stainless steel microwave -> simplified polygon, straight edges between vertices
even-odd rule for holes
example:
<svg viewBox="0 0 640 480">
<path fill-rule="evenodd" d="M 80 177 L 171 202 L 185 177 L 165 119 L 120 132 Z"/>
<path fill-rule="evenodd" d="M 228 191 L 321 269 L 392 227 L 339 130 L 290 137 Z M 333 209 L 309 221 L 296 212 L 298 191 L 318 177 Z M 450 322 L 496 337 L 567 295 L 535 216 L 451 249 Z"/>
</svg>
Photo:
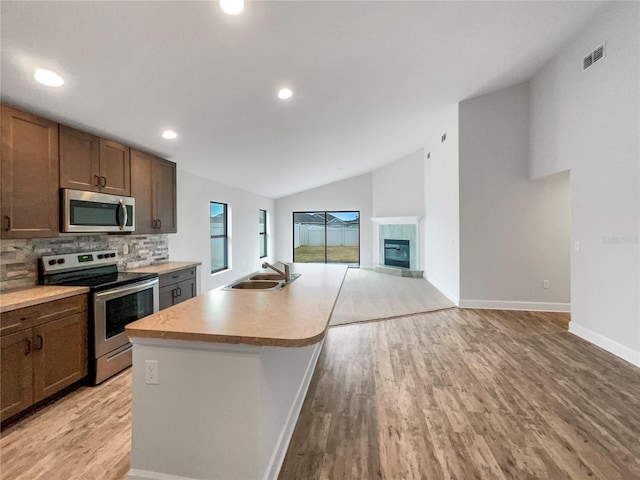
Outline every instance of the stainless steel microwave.
<svg viewBox="0 0 640 480">
<path fill-rule="evenodd" d="M 61 189 L 62 213 L 61 232 L 86 232 L 90 233 L 99 232 L 132 232 L 135 228 L 135 198 L 129 197 L 67 189 Z"/>
</svg>

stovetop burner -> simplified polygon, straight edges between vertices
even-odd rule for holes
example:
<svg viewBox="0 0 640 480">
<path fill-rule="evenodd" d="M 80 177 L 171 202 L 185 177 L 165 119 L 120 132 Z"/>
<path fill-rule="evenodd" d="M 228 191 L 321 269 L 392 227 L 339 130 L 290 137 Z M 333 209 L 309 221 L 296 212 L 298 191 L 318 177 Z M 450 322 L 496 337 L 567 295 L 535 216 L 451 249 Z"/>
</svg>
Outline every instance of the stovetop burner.
<svg viewBox="0 0 640 480">
<path fill-rule="evenodd" d="M 92 292 L 107 290 L 158 277 L 157 273 L 143 273 L 119 272 L 117 268 L 117 251 L 105 251 L 87 252 L 46 256 L 42 257 L 39 262 L 39 280 L 41 284 L 48 285 L 81 286 L 89 287 Z"/>
</svg>

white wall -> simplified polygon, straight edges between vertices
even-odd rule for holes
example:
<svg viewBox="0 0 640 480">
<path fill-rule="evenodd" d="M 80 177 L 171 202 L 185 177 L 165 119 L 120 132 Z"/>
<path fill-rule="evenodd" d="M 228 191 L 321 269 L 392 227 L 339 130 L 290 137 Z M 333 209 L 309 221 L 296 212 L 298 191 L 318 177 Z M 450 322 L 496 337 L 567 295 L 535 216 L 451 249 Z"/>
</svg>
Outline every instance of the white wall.
<svg viewBox="0 0 640 480">
<path fill-rule="evenodd" d="M 639 2 L 613 2 L 600 17 L 584 30 L 531 80 L 531 153 L 530 174 L 533 179 L 567 169 L 571 169 L 571 241 L 581 243 L 580 251 L 573 250 L 571 262 L 572 331 L 640 366 L 639 254 L 638 249 L 639 219 L 640 91 Z M 606 41 L 606 57 L 582 72 L 582 57 Z"/>
<path fill-rule="evenodd" d="M 374 217 L 413 216 L 424 216 L 424 150 L 421 149 L 376 170 L 372 174 L 373 211 Z"/>
<path fill-rule="evenodd" d="M 458 105 L 454 105 L 442 114 L 443 124 L 441 131 L 435 133 L 428 141 L 425 151 L 430 154 L 430 159 L 425 160 L 424 178 L 425 188 L 424 202 L 425 208 L 424 237 L 425 255 L 425 278 L 457 305 L 460 295 L 460 268 L 459 245 L 460 238 L 459 221 L 458 140 Z M 446 132 L 447 138 L 445 142 L 441 142 L 441 135 Z"/>
<path fill-rule="evenodd" d="M 201 261 L 200 278 L 201 291 L 205 292 L 226 284 L 258 269 L 263 261 L 271 262 L 275 257 L 275 204 L 274 200 L 204 178 L 179 170 L 177 179 L 178 217 L 178 233 L 169 236 L 169 250 L 170 260 L 181 261 Z M 229 270 L 211 275 L 210 269 L 211 260 L 209 222 L 209 206 L 211 201 L 228 204 L 230 245 L 229 256 Z M 267 209 L 268 224 L 267 228 L 269 257 L 259 259 L 258 209 Z"/>
<path fill-rule="evenodd" d="M 372 193 L 373 217 L 396 217 L 417 216 L 421 218 L 418 231 L 419 244 L 417 269 L 424 270 L 425 266 L 424 232 L 424 150 L 420 149 L 372 172 Z M 378 225 L 374 225 L 374 233 L 373 246 L 378 245 L 377 236 Z M 379 263 L 377 253 L 374 251 L 374 263 Z"/>
<path fill-rule="evenodd" d="M 285 197 L 276 200 L 277 260 L 289 262 L 293 261 L 293 250 L 292 215 L 294 211 L 360 211 L 360 265 L 365 268 L 372 268 L 373 264 L 372 240 L 373 232 L 371 219 L 372 215 L 372 174 L 369 173 Z"/>
<path fill-rule="evenodd" d="M 459 106 L 460 238 L 460 305 L 468 307 L 512 308 L 568 311 L 570 299 L 570 235 L 570 189 L 568 173 L 533 182 L 528 179 L 529 85 L 525 83 L 461 102 Z M 549 289 L 543 288 L 543 280 L 549 280 Z"/>
</svg>

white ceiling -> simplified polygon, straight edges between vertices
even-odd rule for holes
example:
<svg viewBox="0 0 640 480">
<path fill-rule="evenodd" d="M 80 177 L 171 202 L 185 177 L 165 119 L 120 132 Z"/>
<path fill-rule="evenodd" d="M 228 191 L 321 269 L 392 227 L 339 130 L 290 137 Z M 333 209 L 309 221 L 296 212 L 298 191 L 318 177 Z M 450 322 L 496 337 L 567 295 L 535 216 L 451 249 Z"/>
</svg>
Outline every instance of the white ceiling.
<svg viewBox="0 0 640 480">
<path fill-rule="evenodd" d="M 543 2 L 311 1 L 246 2 L 245 12 L 235 18 L 222 14 L 216 2 L 158 1 L 125 2 L 115 1 L 1 1 L 1 91 L 2 101 L 158 154 L 177 162 L 181 169 L 260 194 L 276 198 L 372 170 L 422 148 L 439 126 L 439 111 L 459 101 L 528 79 L 604 6 L 594 1 Z M 67 83 L 57 90 L 34 83 L 32 76 L 36 66 L 53 69 L 62 75 Z M 277 89 L 288 85 L 294 92 L 293 98 L 283 102 L 276 97 Z M 170 142 L 159 137 L 166 127 L 178 131 L 179 138 Z"/>
</svg>

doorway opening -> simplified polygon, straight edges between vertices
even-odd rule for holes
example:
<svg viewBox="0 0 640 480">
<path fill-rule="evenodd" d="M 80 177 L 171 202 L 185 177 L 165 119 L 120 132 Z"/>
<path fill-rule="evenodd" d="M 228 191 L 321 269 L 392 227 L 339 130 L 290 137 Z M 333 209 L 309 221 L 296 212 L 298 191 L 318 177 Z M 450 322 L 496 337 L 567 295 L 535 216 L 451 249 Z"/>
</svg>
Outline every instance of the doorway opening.
<svg viewBox="0 0 640 480">
<path fill-rule="evenodd" d="M 293 261 L 299 263 L 333 263 L 346 264 L 352 266 L 360 266 L 360 211 L 313 211 L 311 212 L 293 212 Z"/>
</svg>

